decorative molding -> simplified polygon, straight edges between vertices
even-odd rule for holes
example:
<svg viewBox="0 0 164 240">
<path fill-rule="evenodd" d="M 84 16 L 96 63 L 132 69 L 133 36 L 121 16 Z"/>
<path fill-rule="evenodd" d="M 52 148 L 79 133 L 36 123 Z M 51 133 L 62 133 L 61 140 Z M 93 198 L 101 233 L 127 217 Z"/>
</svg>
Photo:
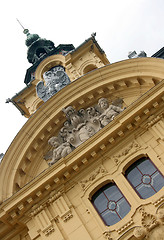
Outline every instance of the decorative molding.
<svg viewBox="0 0 164 240">
<path fill-rule="evenodd" d="M 111 158 L 114 162 L 116 165 L 120 165 L 119 164 L 133 153 L 139 150 L 141 147 L 136 141 L 134 141 L 125 148 L 117 155 L 112 156 Z"/>
<path fill-rule="evenodd" d="M 144 212 L 143 211 L 142 216 L 141 223 L 143 227 L 144 227 L 149 230 L 153 228 L 158 225 L 158 222 L 155 216 L 151 214 Z"/>
<path fill-rule="evenodd" d="M 139 226 L 135 227 L 135 228 L 133 232 L 133 236 L 134 235 L 136 239 L 142 240 L 146 235 L 146 231 L 144 227 Z"/>
<path fill-rule="evenodd" d="M 106 169 L 105 169 L 103 165 L 102 165 L 99 167 L 90 174 L 89 177 L 88 177 L 85 179 L 80 181 L 79 183 L 83 191 L 85 191 L 86 188 L 91 184 L 92 184 L 93 181 L 98 179 L 102 177 L 103 176 L 108 173 Z"/>
<path fill-rule="evenodd" d="M 159 199 L 154 202 L 153 203 L 154 206 L 156 207 L 157 206 L 164 201 L 164 196 L 160 197 Z"/>
<path fill-rule="evenodd" d="M 60 192 L 52 191 L 50 194 L 50 199 L 49 197 L 48 202 L 49 204 L 53 202 L 61 196 L 61 192 L 59 191 Z"/>
<path fill-rule="evenodd" d="M 71 211 L 70 209 L 69 213 L 68 211 L 66 215 L 63 216 L 65 217 L 62 217 L 63 221 L 66 222 L 72 218 L 73 216 L 72 212 Z"/>
<path fill-rule="evenodd" d="M 117 115 L 123 111 L 122 104 L 123 103 L 122 99 L 117 99 L 110 104 L 106 98 L 100 98 L 97 105 L 90 107 L 86 109 L 80 109 L 79 111 L 75 110 L 71 105 L 63 109 L 67 119 L 64 123 L 57 136 L 52 136 L 48 142 L 51 146 L 52 150 L 49 151 L 44 157 L 45 160 L 53 159 L 48 163 L 51 166 L 60 159 L 65 157 L 81 144 L 87 140 L 113 120 Z M 122 132 L 120 130 L 119 132 L 120 136 L 122 136 Z"/>
<path fill-rule="evenodd" d="M 30 216 L 33 217 L 42 211 L 44 208 L 42 205 L 37 204 L 32 207 L 32 211 L 30 212 Z"/>
<path fill-rule="evenodd" d="M 164 141 L 164 121 L 163 121 L 160 119 L 152 125 L 151 124 L 151 128 L 149 128 L 154 136 L 158 139 L 162 139 L 160 140 Z"/>
<path fill-rule="evenodd" d="M 111 233 L 109 231 L 105 231 L 103 234 L 103 237 L 108 240 L 113 240 L 112 236 L 111 238 Z"/>
<path fill-rule="evenodd" d="M 66 201 L 62 195 L 58 195 L 60 196 L 58 197 L 57 198 L 52 200 L 51 202 L 56 213 L 56 217 L 54 218 L 58 219 L 57 218 L 59 219 L 60 218 L 64 221 L 62 222 L 66 222 L 72 218 L 73 216 L 72 212 Z"/>
<path fill-rule="evenodd" d="M 164 209 L 159 209 L 159 211 L 154 215 L 150 214 L 146 212 L 145 211 L 143 206 L 139 208 L 139 212 L 141 213 L 142 217 L 141 222 L 142 226 L 136 226 L 134 229 L 133 234 L 136 239 L 141 239 L 139 240 L 145 239 L 149 239 L 153 240 L 164 239 L 163 234 L 164 216 Z M 157 229 L 155 231 L 151 231 L 155 228 Z M 162 239 L 161 237 L 162 235 Z"/>
<path fill-rule="evenodd" d="M 49 228 L 44 231 L 43 231 L 46 237 L 47 236 L 51 234 L 51 233 L 55 231 L 54 227 L 52 226 L 49 227 Z"/>
<path fill-rule="evenodd" d="M 116 231 L 119 233 L 119 234 L 126 230 L 128 228 L 133 224 L 134 224 L 133 220 L 132 219 L 120 228 Z"/>
<path fill-rule="evenodd" d="M 163 114 L 161 114 L 157 116 L 151 115 L 148 119 L 148 123 L 147 124 L 148 128 L 152 126 L 163 118 Z"/>
<path fill-rule="evenodd" d="M 76 79 L 80 77 L 80 75 L 77 70 L 72 63 L 70 63 L 67 65 L 67 69 L 68 69 L 71 74 L 72 72 L 73 78 L 74 79 Z"/>
<path fill-rule="evenodd" d="M 37 204 L 32 207 L 32 210 L 29 216 L 32 217 L 32 218 L 34 222 L 37 227 L 37 231 L 39 234 L 41 230 L 45 235 L 46 236 L 50 235 L 54 230 L 55 232 L 55 230 L 52 224 L 49 216 L 47 212 L 48 210 L 45 203 L 44 207 L 43 205 L 39 205 Z"/>
</svg>

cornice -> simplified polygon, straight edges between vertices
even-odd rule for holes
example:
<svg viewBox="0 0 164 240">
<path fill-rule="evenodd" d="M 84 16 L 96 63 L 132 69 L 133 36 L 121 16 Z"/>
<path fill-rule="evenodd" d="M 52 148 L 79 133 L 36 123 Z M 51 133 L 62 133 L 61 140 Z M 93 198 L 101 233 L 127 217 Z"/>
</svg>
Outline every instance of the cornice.
<svg viewBox="0 0 164 240">
<path fill-rule="evenodd" d="M 59 129 L 65 120 L 62 111 L 61 113 L 62 108 L 72 104 L 77 109 L 87 106 L 91 106 L 96 102 L 98 98 L 102 97 L 108 89 L 108 94 L 112 94 L 113 92 L 117 92 L 117 88 L 121 89 L 125 87 L 125 91 L 127 91 L 126 81 L 131 77 L 138 76 L 152 76 L 152 83 L 153 81 L 153 77 L 160 79 L 164 74 L 164 60 L 160 59 L 155 59 L 147 58 L 145 59 L 137 59 L 129 60 L 107 66 L 96 70 L 90 73 L 85 75 L 72 83 L 63 89 L 41 106 L 30 118 L 17 135 L 4 157 L 0 167 L 0 179 L 2 187 L 0 194 L 1 198 L 5 199 L 13 194 L 13 189 L 14 179 L 17 172 L 22 161 L 27 160 L 30 162 L 31 155 L 30 151 L 36 153 L 39 151 L 40 146 L 37 141 L 44 142 L 51 133 Z M 117 135 L 121 137 L 125 135 L 124 130 L 120 129 L 123 127 L 126 129 L 133 129 L 136 125 L 140 123 L 141 118 L 140 114 L 147 117 L 146 113 L 149 114 L 153 90 L 153 100 L 160 98 L 163 93 L 163 80 L 161 82 L 131 105 L 112 122 L 98 133 L 77 149 L 73 151 L 70 155 L 66 157 L 65 161 L 70 158 L 74 159 L 74 154 L 76 159 L 81 159 L 81 156 L 88 151 L 96 146 L 100 145 L 103 150 L 104 146 L 103 140 L 113 144 Z M 131 82 L 135 89 L 139 85 L 139 82 Z M 148 113 L 144 111 L 146 103 L 147 105 Z M 91 156 L 95 156 L 95 152 L 93 149 L 92 153 Z M 159 72 L 154 74 L 152 71 Z M 111 136 L 109 140 L 107 136 Z M 139 112 L 143 111 L 142 114 Z"/>
<path fill-rule="evenodd" d="M 26 206 L 35 200 L 36 202 L 49 193 L 50 189 L 57 187 L 65 182 L 73 176 L 77 171 L 80 172 L 80 169 L 88 163 L 94 161 L 100 152 L 106 150 L 104 149 L 112 147 L 118 142 L 120 138 L 124 139 L 126 136 L 126 132 L 131 131 L 131 126 L 129 129 L 130 124 L 135 130 L 135 126 L 140 124 L 144 121 L 147 121 L 147 111 L 149 110 L 150 114 L 158 109 L 163 109 L 164 105 L 164 79 L 156 86 L 121 113 L 109 124 L 77 148 L 71 153 L 63 159 L 62 159 L 52 166 L 48 168 L 26 185 L 19 191 L 0 205 L 0 217 L 4 218 L 3 217 L 11 212 L 15 211 L 15 214 L 19 208 L 20 212 Z"/>
</svg>

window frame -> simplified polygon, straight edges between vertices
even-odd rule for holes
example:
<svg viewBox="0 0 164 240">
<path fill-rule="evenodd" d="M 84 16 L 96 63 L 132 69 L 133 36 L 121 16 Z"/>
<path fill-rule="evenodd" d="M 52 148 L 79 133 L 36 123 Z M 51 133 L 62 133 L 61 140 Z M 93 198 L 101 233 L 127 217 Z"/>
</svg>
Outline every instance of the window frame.
<svg viewBox="0 0 164 240">
<path fill-rule="evenodd" d="M 118 223 L 128 215 L 132 208 L 131 204 L 129 202 L 125 196 L 117 185 L 114 181 L 111 181 L 107 182 L 102 185 L 98 188 L 94 192 L 90 198 L 90 201 L 93 207 L 100 218 L 103 222 L 105 226 L 111 227 Z M 94 195 L 100 191 L 101 189 L 106 188 L 104 187 L 108 185 L 115 186 L 116 186 L 117 189 L 122 196 L 118 201 L 123 198 L 126 202 L 128 205 L 130 209 L 123 218 L 122 217 L 121 219 L 119 215 L 120 220 L 115 223 L 111 225 L 108 225 L 105 221 L 105 220 L 102 216 L 102 215 L 97 208 L 94 203 L 93 200 Z M 109 201 L 111 200 L 109 199 L 108 199 Z M 103 191 L 100 193 L 101 194 Z"/>
<path fill-rule="evenodd" d="M 155 192 L 154 194 L 146 198 L 143 198 L 140 193 L 136 190 L 136 188 L 139 184 L 135 187 L 133 185 L 127 178 L 127 174 L 126 172 L 131 169 L 128 169 L 132 167 L 132 165 L 133 165 L 138 161 L 139 161 L 145 158 L 146 161 L 146 159 L 149 160 L 156 170 L 153 174 L 150 175 L 153 175 L 157 170 L 159 174 L 164 178 L 164 176 L 159 169 L 154 163 L 148 155 L 143 155 L 138 158 L 136 159 L 135 157 L 135 160 L 132 160 L 130 166 L 128 163 L 128 168 L 127 166 L 125 171 L 125 168 L 123 174 L 126 180 L 130 185 L 137 195 L 141 200 L 147 200 L 147 199 L 152 197 L 161 190 L 164 186 L 162 187 L 157 191 L 154 189 L 155 188 L 151 186 Z M 133 169 L 136 168 L 137 165 L 138 167 L 137 163 L 136 166 L 133 167 Z M 143 175 L 147 175 L 149 174 L 144 174 L 141 172 L 142 175 L 145 176 Z"/>
</svg>

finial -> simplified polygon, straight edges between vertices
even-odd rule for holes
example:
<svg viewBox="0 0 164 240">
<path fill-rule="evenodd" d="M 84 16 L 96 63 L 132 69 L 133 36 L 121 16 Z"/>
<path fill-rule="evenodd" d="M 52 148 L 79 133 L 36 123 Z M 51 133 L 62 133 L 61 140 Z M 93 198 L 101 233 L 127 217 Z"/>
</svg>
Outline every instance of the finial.
<svg viewBox="0 0 164 240">
<path fill-rule="evenodd" d="M 16 17 L 16 19 L 20 25 L 23 29 L 23 33 L 27 35 L 29 35 L 30 34 L 28 29 L 25 29 L 24 27 L 18 19 Z"/>
<path fill-rule="evenodd" d="M 96 36 L 96 32 L 94 32 L 90 35 L 94 38 Z"/>
</svg>

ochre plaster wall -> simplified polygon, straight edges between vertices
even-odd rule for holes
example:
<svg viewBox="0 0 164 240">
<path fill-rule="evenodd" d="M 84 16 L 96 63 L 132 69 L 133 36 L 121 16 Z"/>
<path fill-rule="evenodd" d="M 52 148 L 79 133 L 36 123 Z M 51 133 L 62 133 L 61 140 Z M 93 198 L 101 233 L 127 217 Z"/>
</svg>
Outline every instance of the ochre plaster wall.
<svg viewBox="0 0 164 240">
<path fill-rule="evenodd" d="M 78 78 L 85 74 L 90 70 L 99 68 L 104 66 L 110 63 L 106 57 L 105 53 L 101 53 L 97 47 L 91 39 L 90 41 L 86 42 L 74 51 L 69 53 L 65 56 L 59 54 L 48 57 L 41 62 L 37 68 L 34 74 L 35 78 L 27 87 L 27 88 L 22 91 L 12 98 L 12 100 L 15 104 L 21 110 L 25 117 L 29 118 L 39 107 L 44 102 L 37 96 L 36 91 L 36 86 L 39 81 L 44 81 L 43 77 L 43 73 L 51 69 L 52 67 L 60 65 L 63 66 L 71 81 L 73 81 Z"/>
<path fill-rule="evenodd" d="M 62 183 L 62 178 L 54 190 L 49 189 L 49 194 L 44 197 L 44 194 L 38 195 L 40 201 L 27 211 L 26 223 L 28 230 L 29 238 L 20 237 L 21 240 L 28 239 L 48 239 L 69 240 L 84 239 L 88 240 L 119 239 L 144 239 L 144 235 L 149 239 L 162 239 L 164 215 L 164 204 L 163 189 L 151 197 L 144 200 L 139 197 L 124 177 L 124 171 L 134 161 L 142 156 L 148 156 L 159 170 L 164 174 L 164 158 L 163 141 L 164 131 L 157 133 L 160 129 L 160 126 L 164 126 L 164 117 L 156 119 L 152 118 L 148 120 L 148 129 L 143 132 L 137 132 L 136 136 L 130 134 L 117 144 L 114 144 L 112 150 L 108 151 L 108 146 L 103 151 L 103 153 L 97 153 L 96 157 L 91 157 L 84 165 L 83 169 L 77 171 L 73 178 L 67 176 L 67 181 Z M 101 186 L 110 181 L 114 181 L 121 190 L 123 194 L 131 205 L 131 210 L 121 221 L 114 225 L 109 227 L 105 226 L 102 220 L 92 205 L 90 199 L 93 193 Z"/>
<path fill-rule="evenodd" d="M 0 240 L 40 240 L 45 239 L 50 240 L 54 239 L 63 240 L 87 240 L 144 239 L 145 235 L 149 239 L 160 239 L 163 230 L 164 214 L 164 202 L 163 189 L 151 197 L 144 200 L 139 197 L 124 177 L 124 172 L 129 165 L 142 156 L 148 156 L 160 171 L 164 175 L 164 101 L 163 60 L 155 59 L 133 59 L 99 69 L 82 77 L 45 103 L 29 120 L 16 137 L 5 156 L 0 166 L 0 183 L 2 187 L 0 191 L 0 198 L 2 202 L 0 206 Z M 43 152 L 48 151 L 47 142 L 50 137 L 59 130 L 65 120 L 64 116 L 61 111 L 64 106 L 72 105 L 78 109 L 88 106 L 93 106 L 100 97 L 107 97 L 111 102 L 113 98 L 122 97 L 127 108 L 121 113 L 109 124 L 77 148 L 65 158 L 60 160 L 50 168 L 43 158 Z M 92 205 L 90 199 L 94 192 L 109 181 L 114 181 L 127 199 L 131 206 L 131 210 L 121 221 L 110 227 L 105 226 L 103 222 Z"/>
</svg>

